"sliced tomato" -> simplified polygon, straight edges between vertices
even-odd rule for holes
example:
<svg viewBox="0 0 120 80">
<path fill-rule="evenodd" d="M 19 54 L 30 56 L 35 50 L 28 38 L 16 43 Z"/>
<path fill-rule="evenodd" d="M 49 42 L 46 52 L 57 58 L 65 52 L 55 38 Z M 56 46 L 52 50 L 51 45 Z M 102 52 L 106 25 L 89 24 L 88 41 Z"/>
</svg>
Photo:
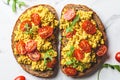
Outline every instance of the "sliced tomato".
<svg viewBox="0 0 120 80">
<path fill-rule="evenodd" d="M 83 51 L 84 52 L 89 53 L 87 52 L 91 52 L 91 47 L 88 41 L 89 40 L 84 40 L 80 41 L 79 45 L 80 47 Z"/>
<path fill-rule="evenodd" d="M 55 60 L 57 59 L 53 59 L 53 60 L 47 63 L 47 67 L 52 68 L 54 68 L 57 61 Z"/>
<path fill-rule="evenodd" d="M 75 16 L 75 11 L 72 9 L 70 9 L 66 11 L 64 15 L 64 19 L 67 20 L 72 20 L 76 15 Z"/>
<path fill-rule="evenodd" d="M 27 54 L 29 58 L 33 61 L 39 61 L 41 57 L 40 53 L 37 51 L 32 52 Z"/>
<path fill-rule="evenodd" d="M 120 61 L 120 52 L 117 52 L 115 56 L 115 58 L 119 63 Z"/>
<path fill-rule="evenodd" d="M 39 14 L 35 13 L 34 13 L 32 14 L 31 15 L 31 21 L 36 25 L 40 25 L 40 23 L 41 23 Z"/>
<path fill-rule="evenodd" d="M 31 21 L 27 20 L 26 20 L 22 22 L 20 26 L 20 30 L 25 31 L 27 30 L 28 27 L 29 30 L 32 26 L 32 25 Z M 28 26 L 26 29 L 26 25 L 28 25 Z"/>
<path fill-rule="evenodd" d="M 22 40 L 20 41 L 16 44 L 16 49 L 19 55 L 20 54 L 26 54 L 25 44 Z"/>
<path fill-rule="evenodd" d="M 22 76 L 18 76 L 13 80 L 26 80 L 26 78 L 25 77 L 21 75 Z"/>
<path fill-rule="evenodd" d="M 82 60 L 84 57 L 84 56 L 83 52 L 79 49 L 75 49 L 74 52 L 73 56 L 78 60 Z"/>
<path fill-rule="evenodd" d="M 65 67 L 64 70 L 65 74 L 67 74 L 69 76 L 75 76 L 77 74 L 77 70 L 75 68 L 69 67 Z"/>
<path fill-rule="evenodd" d="M 38 33 L 39 34 L 41 38 L 45 39 L 51 36 L 53 32 L 53 28 L 49 26 L 44 26 L 46 27 L 39 28 Z"/>
<path fill-rule="evenodd" d="M 86 33 L 91 34 L 92 34 L 92 35 L 96 33 L 96 27 L 95 26 L 91 21 L 87 20 L 83 22 L 82 25 L 82 29 L 85 30 Z"/>
<path fill-rule="evenodd" d="M 36 50 L 37 46 L 37 42 L 33 40 L 29 40 L 26 44 L 26 46 L 25 47 L 27 52 L 31 52 L 35 50 Z"/>
<path fill-rule="evenodd" d="M 98 49 L 96 54 L 99 56 L 102 56 L 106 54 L 107 50 L 107 46 L 105 45 L 101 45 Z"/>
<path fill-rule="evenodd" d="M 74 34 L 75 35 L 76 34 L 76 30 L 72 31 L 74 32 L 69 32 L 66 34 L 66 38 L 72 38 Z"/>
</svg>

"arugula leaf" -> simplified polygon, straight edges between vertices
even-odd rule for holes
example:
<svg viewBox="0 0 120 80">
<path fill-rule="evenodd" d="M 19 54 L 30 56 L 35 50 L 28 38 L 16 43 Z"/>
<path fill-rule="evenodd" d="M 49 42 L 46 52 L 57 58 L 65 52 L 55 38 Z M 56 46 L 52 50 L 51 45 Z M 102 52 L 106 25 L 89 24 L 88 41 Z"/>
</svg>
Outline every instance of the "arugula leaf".
<svg viewBox="0 0 120 80">
<path fill-rule="evenodd" d="M 25 6 L 26 5 L 25 2 L 18 1 L 17 3 L 18 3 L 19 8 L 21 8 L 21 6 Z"/>
<path fill-rule="evenodd" d="M 26 31 L 29 31 L 30 28 L 28 23 L 26 23 L 24 27 L 26 28 Z"/>
<path fill-rule="evenodd" d="M 7 0 L 7 4 L 9 5 L 10 1 L 11 0 Z"/>
<path fill-rule="evenodd" d="M 18 6 L 20 9 L 21 7 L 26 5 L 25 2 L 20 1 L 18 0 L 7 0 L 7 3 L 9 6 L 10 2 L 11 1 L 12 1 L 12 11 L 15 12 L 16 12 Z"/>
<path fill-rule="evenodd" d="M 16 0 L 13 0 L 12 9 L 13 12 L 16 12 Z"/>
<path fill-rule="evenodd" d="M 51 52 L 53 52 L 53 49 L 48 50 L 45 54 L 44 61 L 45 66 L 47 62 L 48 57 L 51 61 L 52 59 L 52 57 L 48 54 Z"/>
<path fill-rule="evenodd" d="M 66 65 L 70 65 L 73 64 L 73 66 L 76 60 L 74 58 L 66 62 Z"/>
<path fill-rule="evenodd" d="M 69 25 L 66 30 L 67 33 L 73 31 L 73 28 L 75 24 L 79 21 L 79 15 L 76 15 L 75 19 L 73 20 L 72 24 Z"/>
<path fill-rule="evenodd" d="M 110 68 L 114 70 L 114 69 L 118 71 L 119 73 L 120 71 L 120 65 L 113 65 L 106 63 L 105 65 L 104 63 L 102 67 L 98 72 L 97 80 L 99 80 L 101 70 L 104 68 Z"/>
<path fill-rule="evenodd" d="M 70 49 L 71 50 L 67 52 L 67 56 L 70 57 L 71 57 L 74 51 L 74 46 L 71 46 Z"/>
<path fill-rule="evenodd" d="M 106 68 L 110 67 L 111 69 L 115 69 L 120 72 L 120 65 L 113 65 L 109 64 L 105 64 L 104 63 L 103 68 Z M 108 67 L 106 67 L 106 66 L 107 66 Z"/>
<path fill-rule="evenodd" d="M 26 23 L 24 27 L 25 27 L 26 31 L 24 32 L 27 34 L 32 34 L 33 31 L 31 27 L 31 30 L 28 23 Z"/>
<path fill-rule="evenodd" d="M 71 60 L 66 62 L 66 65 L 70 65 L 76 62 L 75 61 L 74 59 Z"/>
</svg>

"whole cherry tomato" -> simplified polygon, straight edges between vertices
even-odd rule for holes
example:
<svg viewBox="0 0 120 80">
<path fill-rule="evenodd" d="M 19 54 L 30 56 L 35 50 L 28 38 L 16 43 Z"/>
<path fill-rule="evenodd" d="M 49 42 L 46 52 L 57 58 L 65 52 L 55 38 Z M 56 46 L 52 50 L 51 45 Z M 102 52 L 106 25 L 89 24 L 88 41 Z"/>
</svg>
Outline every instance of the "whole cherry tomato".
<svg viewBox="0 0 120 80">
<path fill-rule="evenodd" d="M 115 56 L 115 58 L 119 63 L 120 61 L 120 52 L 117 52 Z"/>
<path fill-rule="evenodd" d="M 25 77 L 21 75 L 22 76 L 18 76 L 13 80 L 26 80 L 26 78 Z"/>
</svg>

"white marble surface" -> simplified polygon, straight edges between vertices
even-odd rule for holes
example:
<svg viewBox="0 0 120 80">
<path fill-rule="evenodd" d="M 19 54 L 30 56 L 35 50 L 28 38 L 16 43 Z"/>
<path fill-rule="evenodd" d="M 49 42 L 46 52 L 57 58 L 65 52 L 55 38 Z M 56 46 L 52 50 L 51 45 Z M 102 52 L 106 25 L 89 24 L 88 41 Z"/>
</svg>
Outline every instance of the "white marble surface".
<svg viewBox="0 0 120 80">
<path fill-rule="evenodd" d="M 58 74 L 55 78 L 51 79 L 38 78 L 31 75 L 24 71 L 17 63 L 13 55 L 12 56 L 11 41 L 11 36 L 13 28 L 14 25 L 17 19 L 22 12 L 29 7 L 33 6 L 34 5 L 43 3 L 48 4 L 49 4 L 55 8 L 60 18 L 61 11 L 65 4 L 70 3 L 82 4 L 86 5 L 91 8 L 98 14 L 102 21 L 105 26 L 107 34 L 109 45 L 108 53 L 109 55 L 109 59 L 105 62 L 107 63 L 116 64 L 120 65 L 115 59 L 115 53 L 119 51 L 120 51 L 120 0 L 21 0 L 26 2 L 28 6 L 26 7 L 22 7 L 22 8 L 17 10 L 17 13 L 13 13 L 10 6 L 6 5 L 0 0 L 0 79 L 5 80 L 14 80 L 15 77 L 19 75 L 24 75 L 27 79 L 28 80 L 97 80 L 97 72 L 91 76 L 89 77 L 74 79 L 66 76 L 59 70 Z M 100 80 L 119 80 L 120 78 L 120 74 L 118 71 L 109 69 L 103 69 L 100 76 Z"/>
</svg>

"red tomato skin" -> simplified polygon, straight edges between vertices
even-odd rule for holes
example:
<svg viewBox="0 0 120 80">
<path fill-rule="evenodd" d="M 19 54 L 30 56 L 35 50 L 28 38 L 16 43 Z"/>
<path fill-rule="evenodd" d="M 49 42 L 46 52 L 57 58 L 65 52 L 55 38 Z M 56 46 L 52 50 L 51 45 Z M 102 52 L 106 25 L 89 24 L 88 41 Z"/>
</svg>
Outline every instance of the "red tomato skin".
<svg viewBox="0 0 120 80">
<path fill-rule="evenodd" d="M 89 40 L 81 40 L 79 44 L 80 48 L 84 51 L 83 52 L 89 53 L 87 52 L 91 52 L 91 47 L 88 41 Z"/>
<path fill-rule="evenodd" d="M 53 59 L 53 60 L 47 63 L 47 67 L 52 68 L 54 68 L 56 63 L 57 63 L 56 59 Z"/>
<path fill-rule="evenodd" d="M 31 15 L 31 21 L 36 25 L 40 25 L 40 23 L 41 23 L 39 14 L 35 13 L 34 13 L 32 14 Z"/>
<path fill-rule="evenodd" d="M 19 55 L 20 54 L 26 54 L 25 43 L 21 40 L 17 43 L 16 44 L 16 49 Z"/>
<path fill-rule="evenodd" d="M 96 33 L 96 27 L 95 26 L 91 21 L 87 20 L 82 23 L 82 28 L 86 33 L 91 34 L 92 34 L 92 35 Z"/>
<path fill-rule="evenodd" d="M 28 53 L 27 56 L 33 61 L 39 61 L 41 57 L 40 53 L 37 51 L 33 51 L 35 52 Z"/>
<path fill-rule="evenodd" d="M 25 80 L 27 79 L 23 76 L 18 76 L 13 80 Z"/>
<path fill-rule="evenodd" d="M 96 54 L 99 56 L 102 56 L 106 54 L 107 50 L 107 46 L 105 45 L 101 45 L 98 49 Z"/>
<path fill-rule="evenodd" d="M 75 35 L 76 34 L 76 30 L 72 31 L 74 32 L 69 32 L 66 34 L 66 38 L 72 38 L 74 34 Z"/>
<path fill-rule="evenodd" d="M 26 31 L 25 25 L 28 24 L 28 25 L 31 29 L 32 25 L 31 21 L 27 20 L 26 20 L 22 22 L 20 26 L 20 30 L 25 31 Z"/>
<path fill-rule="evenodd" d="M 27 52 L 29 53 L 35 50 L 36 50 L 37 46 L 37 42 L 33 40 L 29 40 L 26 44 L 26 46 L 25 47 Z"/>
<path fill-rule="evenodd" d="M 75 68 L 69 67 L 65 67 L 64 70 L 65 74 L 67 74 L 69 76 L 73 76 L 77 75 L 77 70 Z"/>
<path fill-rule="evenodd" d="M 75 11 L 72 9 L 70 9 L 66 11 L 64 15 L 64 19 L 69 21 L 70 20 L 75 19 L 73 18 L 77 15 L 75 15 Z"/>
<path fill-rule="evenodd" d="M 45 26 L 43 27 L 38 29 L 38 33 L 42 39 L 45 39 L 49 37 L 53 34 L 53 28 L 49 26 Z"/>
<path fill-rule="evenodd" d="M 115 56 L 115 58 L 119 63 L 120 61 L 120 52 L 117 52 Z"/>
<path fill-rule="evenodd" d="M 83 52 L 79 49 L 75 49 L 74 52 L 73 56 L 78 60 L 80 61 L 81 60 L 85 57 L 84 56 Z"/>
</svg>

